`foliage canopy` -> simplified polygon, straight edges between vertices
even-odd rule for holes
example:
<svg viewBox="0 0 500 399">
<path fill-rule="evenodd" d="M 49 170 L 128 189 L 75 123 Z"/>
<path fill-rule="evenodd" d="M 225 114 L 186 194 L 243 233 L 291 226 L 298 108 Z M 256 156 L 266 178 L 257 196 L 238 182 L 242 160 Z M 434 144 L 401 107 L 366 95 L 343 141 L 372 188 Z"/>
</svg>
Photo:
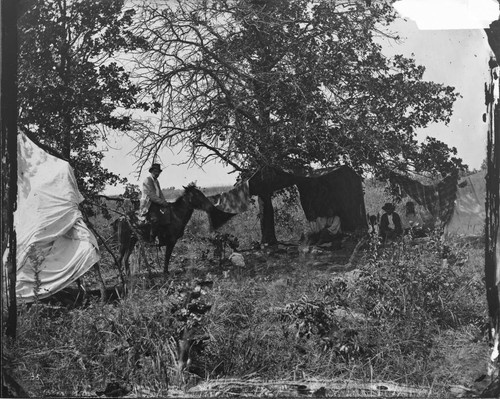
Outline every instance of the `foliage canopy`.
<svg viewBox="0 0 500 399">
<path fill-rule="evenodd" d="M 155 152 L 165 145 L 188 142 L 192 159 L 202 163 L 215 156 L 242 173 L 266 164 L 293 170 L 306 170 L 313 166 L 333 166 L 347 163 L 360 172 L 371 171 L 383 176 L 389 170 L 410 170 L 437 173 L 463 166 L 454 149 L 431 137 L 421 144 L 416 140 L 416 130 L 434 122 L 449 121 L 457 94 L 452 87 L 422 80 L 425 68 L 400 55 L 390 58 L 385 57 L 376 39 L 395 18 L 391 4 L 387 2 L 283 0 L 262 1 L 184 0 L 175 2 L 144 3 L 140 29 L 149 46 L 139 62 L 144 88 L 163 104 L 161 133 L 143 137 L 143 144 Z"/>
<path fill-rule="evenodd" d="M 103 0 L 98 2 L 82 0 L 38 0 L 32 2 L 19 20 L 18 102 L 19 108 L 18 123 L 21 130 L 30 132 L 42 143 L 57 151 L 74 166 L 80 188 L 87 194 L 100 191 L 106 183 L 116 183 L 119 177 L 100 166 L 104 154 L 95 148 L 100 139 L 106 139 L 107 129 L 126 131 L 131 127 L 131 118 L 125 111 L 142 106 L 136 101 L 139 90 L 131 81 L 129 75 L 119 63 L 112 59 L 117 53 L 135 49 L 143 43 L 130 29 L 135 10 L 124 10 L 124 0 Z"/>
</svg>

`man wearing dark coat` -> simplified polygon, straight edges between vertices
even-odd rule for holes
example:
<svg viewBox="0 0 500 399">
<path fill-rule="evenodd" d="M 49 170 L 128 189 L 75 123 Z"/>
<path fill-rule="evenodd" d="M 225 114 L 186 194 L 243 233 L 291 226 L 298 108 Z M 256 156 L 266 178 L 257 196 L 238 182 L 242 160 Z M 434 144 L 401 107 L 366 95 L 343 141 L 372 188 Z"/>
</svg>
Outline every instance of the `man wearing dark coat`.
<svg viewBox="0 0 500 399">
<path fill-rule="evenodd" d="M 401 220 L 400 216 L 395 212 L 395 206 L 391 203 L 386 203 L 382 208 L 385 212 L 381 217 L 379 231 L 384 243 L 388 239 L 394 239 L 402 235 L 403 232 Z"/>
</svg>

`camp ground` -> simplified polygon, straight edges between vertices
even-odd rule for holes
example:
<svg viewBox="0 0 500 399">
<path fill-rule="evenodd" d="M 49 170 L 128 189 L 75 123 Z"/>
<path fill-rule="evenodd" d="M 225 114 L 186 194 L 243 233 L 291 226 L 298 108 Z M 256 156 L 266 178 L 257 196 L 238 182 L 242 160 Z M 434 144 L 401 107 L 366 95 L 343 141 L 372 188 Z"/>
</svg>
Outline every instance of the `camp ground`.
<svg viewBox="0 0 500 399">
<path fill-rule="evenodd" d="M 18 297 L 24 302 L 31 302 L 36 298 L 43 299 L 69 286 L 83 276 L 101 258 L 97 239 L 85 223 L 78 205 L 84 200 L 77 187 L 73 171 L 68 163 L 45 152 L 23 134 L 19 134 L 18 153 L 18 179 L 19 195 L 15 221 L 18 233 L 17 250 L 18 277 L 16 289 Z M 300 204 L 307 222 L 304 233 L 310 237 L 318 234 L 332 223 L 332 216 L 339 216 L 343 233 L 359 234 L 360 239 L 368 231 L 362 180 L 349 166 L 316 171 L 308 175 L 288 173 L 275 168 L 258 170 L 249 179 L 226 191 L 208 197 L 216 207 L 227 214 L 236 215 L 248 210 L 253 196 L 266 192 L 274 192 L 293 185 L 297 188 Z M 424 185 L 410 178 L 394 174 L 391 182 L 399 187 L 436 219 L 433 224 L 444 226 L 444 236 L 480 236 L 484 235 L 486 186 L 484 170 L 460 179 L 455 175 L 431 185 Z M 331 240 L 326 240 L 320 248 L 331 248 Z"/>
<path fill-rule="evenodd" d="M 500 276 L 499 269 L 500 125 L 499 83 L 500 27 L 498 0 L 448 1 L 418 2 L 426 11 L 419 15 L 411 0 L 391 1 L 331 0 L 170 0 L 166 1 L 2 0 L 0 8 L 0 91 L 2 226 L 2 352 L 1 361 L 2 397 L 500 397 Z"/>
<path fill-rule="evenodd" d="M 47 153 L 23 134 L 19 134 L 18 149 L 18 208 L 15 215 L 15 225 L 18 231 L 17 250 L 17 263 L 18 267 L 16 291 L 20 302 L 27 303 L 46 298 L 66 288 L 81 278 L 100 258 L 100 251 L 95 235 L 87 226 L 79 206 L 84 199 L 78 189 L 72 168 L 67 162 Z M 331 224 L 331 215 L 340 216 L 342 232 L 364 234 L 367 226 L 361 178 L 348 166 L 315 172 L 313 175 L 298 175 L 274 169 L 258 170 L 248 180 L 227 191 L 208 197 L 218 209 L 231 216 L 241 213 L 249 209 L 252 197 L 264 191 L 271 192 L 295 185 L 298 189 L 301 204 L 307 224 L 306 234 L 315 235 Z M 114 219 L 119 218 L 121 214 L 116 212 Z"/>
<path fill-rule="evenodd" d="M 210 233 L 209 216 L 203 212 L 196 213 L 186 228 L 188 236 L 181 240 L 174 252 L 170 276 L 164 279 L 161 272 L 161 252 L 144 244 L 136 249 L 131 259 L 132 275 L 126 277 L 127 290 L 121 289 L 120 273 L 108 249 L 117 251 L 112 235 L 111 222 L 133 210 L 133 202 L 106 200 L 112 215 L 111 220 L 91 218 L 94 230 L 98 225 L 99 236 L 107 241 L 107 245 L 99 245 L 96 236 L 86 223 L 79 207 L 83 199 L 75 183 L 72 169 L 67 163 L 45 152 L 24 135 L 19 135 L 19 215 L 27 215 L 26 209 L 39 209 L 40 217 L 26 219 L 15 217 L 19 228 L 18 255 L 19 263 L 17 292 L 19 304 L 48 303 L 53 308 L 61 305 L 77 309 L 85 303 L 70 295 L 86 297 L 87 304 L 103 299 L 92 295 L 105 292 L 93 289 L 99 282 L 95 274 L 89 272 L 97 261 L 100 265 L 107 287 L 117 289 L 124 302 L 143 286 L 152 289 L 158 284 L 185 279 L 198 281 L 191 294 L 195 298 L 200 289 L 205 293 L 219 279 L 226 282 L 265 278 L 287 287 L 298 272 L 322 281 L 325 275 L 335 276 L 332 283 L 335 290 L 367 282 L 360 273 L 367 273 L 365 263 L 371 252 L 366 219 L 365 198 L 373 200 L 373 190 L 351 168 L 343 167 L 317 171 L 307 175 L 289 173 L 276 169 L 258 170 L 245 181 L 214 194 L 207 193 L 207 197 L 221 212 L 230 216 L 225 225 Z M 407 191 L 408 197 L 435 215 L 448 214 L 452 223 L 456 214 L 463 218 L 468 208 L 475 212 L 481 201 L 480 193 L 484 186 L 484 171 L 465 178 L 441 181 L 433 185 L 423 185 L 407 177 L 396 179 Z M 291 217 L 287 225 L 294 230 L 293 239 L 281 240 L 274 246 L 255 245 L 261 238 L 261 230 L 250 227 L 255 224 L 257 209 L 255 194 L 281 189 L 290 186 L 297 196 L 291 203 L 277 195 L 275 218 L 280 219 L 284 208 Z M 323 242 L 307 240 L 333 223 L 332 215 L 340 215 L 343 234 L 338 247 L 334 238 Z M 357 389 L 373 392 L 383 387 L 406 394 L 423 392 L 415 388 L 401 385 L 364 385 L 356 382 Z M 461 236 L 482 233 L 484 222 L 478 220 L 475 227 L 469 217 L 466 228 L 454 231 Z M 350 316 L 344 315 L 348 308 L 338 308 L 335 314 L 350 325 L 357 320 L 366 320 L 366 315 L 354 313 Z M 450 268 L 443 269 L 439 253 L 432 273 L 445 273 L 459 263 L 462 255 L 459 251 L 453 253 L 456 263 L 450 262 Z M 335 385 L 331 380 L 318 383 L 304 382 L 308 389 L 334 389 Z M 400 244 L 392 243 L 384 249 L 394 256 L 402 256 Z M 231 391 L 241 383 L 236 381 L 229 387 L 227 381 L 220 381 L 219 389 Z M 87 293 L 80 292 L 76 287 L 76 279 L 81 279 Z M 296 388 L 286 382 L 280 391 L 293 392 Z M 278 222 L 277 237 L 282 238 L 285 231 Z M 203 317 L 208 308 L 196 309 L 197 317 Z M 199 385 L 195 390 L 210 391 L 212 386 Z M 47 184 L 57 184 L 59 188 L 56 192 L 47 189 Z M 50 204 L 57 212 L 49 213 L 42 204 Z M 401 245 L 411 245 L 411 238 L 402 238 Z M 408 256 L 416 256 L 412 249 L 406 249 Z M 179 348 L 178 356 L 189 356 Z M 212 234 L 208 241 L 202 239 L 205 234 Z M 253 380 L 252 386 L 266 386 Z M 61 245 L 63 240 L 70 240 L 70 245 Z M 301 306 L 317 306 L 306 301 Z M 442 204 L 453 205 L 452 212 Z M 186 367 L 185 363 L 178 362 L 176 367 Z M 432 238 L 424 238 L 430 247 Z M 388 279 L 395 272 L 388 269 Z M 212 275 L 211 281 L 201 278 Z M 415 273 L 420 269 L 412 263 Z M 422 197 L 414 193 L 427 194 Z"/>
<path fill-rule="evenodd" d="M 378 245 L 379 254 L 390 253 L 406 263 L 406 256 L 416 256 L 412 248 L 433 247 L 437 261 L 428 273 L 445 274 L 462 264 L 464 254 L 449 244 L 446 255 L 431 235 L 416 240 L 410 235 L 382 246 L 377 236 L 369 235 L 365 200 L 369 202 L 370 209 L 378 210 L 388 198 L 375 200 L 374 189 L 349 167 L 328 168 L 307 174 L 290 173 L 276 168 L 261 168 L 237 185 L 211 193 L 206 190 L 206 198 L 218 210 L 217 217 L 224 221 L 213 230 L 212 212 L 197 211 L 186 227 L 187 234 L 174 250 L 170 274 L 162 277 L 162 250 L 140 241 L 131 258 L 131 273 L 126 275 L 117 261 L 118 251 L 115 233 L 111 227 L 113 220 L 127 220 L 137 207 L 137 201 L 116 197 L 103 199 L 93 204 L 98 216 L 105 207 L 111 215 L 111 220 L 96 216 L 88 218 L 80 207 L 84 199 L 78 189 L 73 170 L 67 162 L 47 153 L 25 135 L 18 134 L 18 207 L 15 220 L 18 233 L 17 252 L 18 269 L 16 291 L 19 306 L 42 304 L 57 308 L 61 306 L 78 309 L 96 301 L 102 303 L 133 298 L 139 287 L 155 287 L 166 282 L 184 279 L 198 281 L 190 295 L 195 298 L 198 292 L 213 286 L 214 280 L 243 282 L 247 279 L 266 278 L 284 285 L 291 284 L 291 277 L 299 273 L 321 280 L 326 276 L 334 276 L 332 290 L 368 283 L 361 275 L 368 271 L 366 263 Z M 403 205 L 407 199 L 413 200 L 435 227 L 441 228 L 443 238 L 450 243 L 463 237 L 484 237 L 485 170 L 460 178 L 454 174 L 427 186 L 408 176 L 393 174 L 387 183 L 372 183 L 381 189 L 384 184 L 392 184 L 406 195 L 396 208 L 403 214 Z M 291 200 L 275 194 L 273 200 L 274 218 L 280 221 L 284 214 L 290 217 L 285 224 L 277 222 L 276 245 L 259 245 L 263 233 L 262 218 L 255 200 L 259 194 L 274 193 L 286 188 L 295 193 Z M 357 388 L 369 392 L 387 387 L 395 392 L 422 394 L 421 390 L 408 386 L 384 384 L 368 386 L 356 383 Z M 346 319 L 345 312 L 354 312 L 346 308 L 338 308 L 334 313 L 349 325 L 357 320 L 366 320 L 367 315 L 354 313 Z M 198 304 L 201 308 L 192 311 L 196 318 L 202 317 L 209 308 Z M 219 388 L 231 392 L 240 382 L 230 387 L 226 381 L 221 381 Z M 294 392 L 295 388 L 286 382 L 279 392 Z M 333 381 L 325 381 L 319 384 L 326 389 L 334 389 Z M 179 359 L 191 357 L 180 347 L 177 353 Z M 303 381 L 308 390 L 315 390 L 317 383 Z M 175 370 L 183 370 L 188 366 L 179 360 Z M 194 390 L 211 391 L 211 386 L 200 385 Z M 336 215 L 340 222 L 337 230 L 329 234 L 335 226 Z M 388 270 L 386 278 L 393 279 L 395 271 Z M 450 259 L 445 268 L 441 260 L 444 256 Z M 416 273 L 419 269 L 418 265 L 410 264 Z M 259 228 L 251 227 L 260 218 Z M 305 301 L 302 306 L 317 306 Z M 262 387 L 262 383 L 252 381 L 254 385 Z M 371 267 L 380 267 L 376 261 Z"/>
</svg>

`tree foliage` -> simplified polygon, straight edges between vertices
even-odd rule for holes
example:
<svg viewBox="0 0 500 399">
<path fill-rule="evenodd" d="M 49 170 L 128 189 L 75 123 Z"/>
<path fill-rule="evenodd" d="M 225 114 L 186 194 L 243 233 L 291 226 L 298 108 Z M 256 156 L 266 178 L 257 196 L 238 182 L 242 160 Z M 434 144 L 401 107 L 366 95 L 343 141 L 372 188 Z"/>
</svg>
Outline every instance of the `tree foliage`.
<svg viewBox="0 0 500 399">
<path fill-rule="evenodd" d="M 80 187 L 85 194 L 98 192 L 108 183 L 116 183 L 120 178 L 101 166 L 103 155 L 95 146 L 99 141 L 106 138 L 107 129 L 126 131 L 131 127 L 131 119 L 126 111 L 141 106 L 137 101 L 138 87 L 132 83 L 124 67 L 111 58 L 118 53 L 134 49 L 144 43 L 130 29 L 135 11 L 131 9 L 124 10 L 124 0 L 104 0 L 98 1 L 76 0 L 38 0 L 33 2 L 19 21 L 19 68 L 18 72 L 19 102 L 19 112 L 18 121 L 21 131 L 28 131 L 35 135 L 39 141 L 55 149 L 74 166 Z"/>
<path fill-rule="evenodd" d="M 148 39 L 148 48 L 140 62 L 145 90 L 163 104 L 161 134 L 144 137 L 142 143 L 154 151 L 167 144 L 188 143 L 193 159 L 203 162 L 215 156 L 241 172 L 263 165 L 272 165 L 291 170 L 303 170 L 313 166 L 350 165 L 360 172 L 371 171 L 381 176 L 390 170 L 440 172 L 463 166 L 454 149 L 431 137 L 421 145 L 416 138 L 416 129 L 425 127 L 434 122 L 449 121 L 457 94 L 452 87 L 422 80 L 425 68 L 400 55 L 390 58 L 385 57 L 376 39 L 396 17 L 388 2 L 282 0 L 184 0 L 176 2 L 144 3 L 141 32 Z"/>
<path fill-rule="evenodd" d="M 122 193 L 122 197 L 127 198 L 129 198 L 133 200 L 139 200 L 141 196 L 141 191 L 138 185 L 127 183 L 125 186 L 125 190 L 123 194 Z"/>
</svg>

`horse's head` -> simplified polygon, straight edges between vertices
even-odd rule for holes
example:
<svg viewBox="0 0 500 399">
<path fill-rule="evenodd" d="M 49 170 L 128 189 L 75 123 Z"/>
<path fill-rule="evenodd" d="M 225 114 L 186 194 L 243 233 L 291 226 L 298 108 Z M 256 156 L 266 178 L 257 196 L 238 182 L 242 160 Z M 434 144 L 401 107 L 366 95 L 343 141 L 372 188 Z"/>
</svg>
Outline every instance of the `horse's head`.
<svg viewBox="0 0 500 399">
<path fill-rule="evenodd" d="M 213 204 L 193 183 L 187 186 L 183 186 L 184 190 L 183 196 L 185 201 L 191 205 L 195 209 L 202 210 L 208 212 L 213 208 Z"/>
</svg>

